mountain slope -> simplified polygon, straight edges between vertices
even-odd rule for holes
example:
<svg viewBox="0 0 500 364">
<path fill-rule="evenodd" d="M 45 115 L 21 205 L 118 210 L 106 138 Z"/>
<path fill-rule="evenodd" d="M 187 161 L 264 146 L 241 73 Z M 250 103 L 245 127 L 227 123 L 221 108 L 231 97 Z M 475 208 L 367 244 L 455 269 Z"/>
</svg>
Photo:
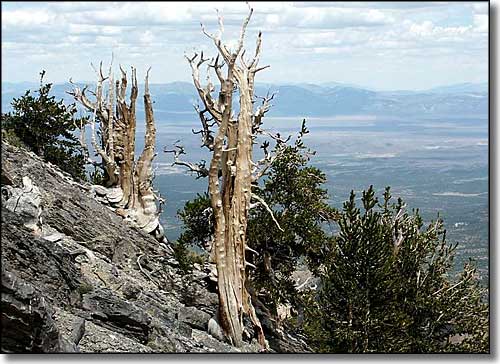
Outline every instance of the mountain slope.
<svg viewBox="0 0 500 364">
<path fill-rule="evenodd" d="M 178 270 L 178 261 L 151 236 L 130 226 L 120 217 L 93 198 L 91 186 L 78 184 L 56 167 L 44 162 L 34 154 L 2 142 L 2 213 L 1 217 L 2 249 L 2 284 L 1 288 L 2 328 L 2 352 L 255 352 L 260 349 L 252 335 L 253 329 L 248 327 L 249 337 L 243 347 L 238 349 L 215 337 L 217 333 L 208 329 L 208 321 L 216 315 L 218 301 L 215 285 L 206 267 L 196 267 L 191 274 L 181 275 Z M 303 340 L 280 331 L 263 306 L 256 302 L 256 310 L 263 323 L 266 336 L 273 351 L 284 352 L 301 352 L 309 351 Z"/>
</svg>

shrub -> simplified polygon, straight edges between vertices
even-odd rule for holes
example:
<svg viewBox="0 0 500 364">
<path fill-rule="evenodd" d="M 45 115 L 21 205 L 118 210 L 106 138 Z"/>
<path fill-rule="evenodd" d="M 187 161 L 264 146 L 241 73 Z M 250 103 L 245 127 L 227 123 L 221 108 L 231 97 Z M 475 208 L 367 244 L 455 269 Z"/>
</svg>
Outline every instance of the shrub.
<svg viewBox="0 0 500 364">
<path fill-rule="evenodd" d="M 85 167 L 86 161 L 81 149 L 78 139 L 73 133 L 81 120 L 74 118 L 77 110 L 74 104 L 66 106 L 62 100 L 56 101 L 54 96 L 50 96 L 52 83 L 44 84 L 43 79 L 46 71 L 41 71 L 40 86 L 35 97 L 29 89 L 22 97 L 12 100 L 13 112 L 2 115 L 2 131 L 11 141 L 16 138 L 26 147 L 47 161 L 56 165 L 77 179 L 85 179 Z"/>
<path fill-rule="evenodd" d="M 422 220 L 417 210 L 410 214 L 406 212 L 401 198 L 394 204 L 390 203 L 390 191 L 388 187 L 380 205 L 371 186 L 362 196 L 363 209 L 356 207 L 354 192 L 344 205 L 343 210 L 336 220 L 340 231 L 325 246 L 323 263 L 318 271 L 321 280 L 318 293 L 309 295 L 306 313 L 306 331 L 315 349 L 324 352 L 407 352 L 411 353 L 454 352 L 487 352 L 489 347 L 488 338 L 488 324 L 489 310 L 485 298 L 486 291 L 480 286 L 475 267 L 470 261 L 462 271 L 452 278 L 453 261 L 456 245 L 447 244 L 443 221 L 439 218 L 424 229 Z"/>
</svg>

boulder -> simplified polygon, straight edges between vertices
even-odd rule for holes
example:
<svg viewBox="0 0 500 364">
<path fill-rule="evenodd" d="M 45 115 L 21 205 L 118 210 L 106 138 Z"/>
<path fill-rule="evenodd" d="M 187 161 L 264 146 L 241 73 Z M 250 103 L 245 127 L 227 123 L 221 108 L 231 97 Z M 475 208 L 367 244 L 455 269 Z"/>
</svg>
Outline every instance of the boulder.
<svg viewBox="0 0 500 364">
<path fill-rule="evenodd" d="M 198 329 L 206 331 L 208 327 L 208 323 L 210 319 L 210 315 L 194 307 L 187 306 L 181 308 L 178 313 L 177 319 L 188 324 L 192 327 Z"/>
<path fill-rule="evenodd" d="M 54 311 L 51 304 L 29 283 L 18 277 L 13 273 L 2 268 L 1 285 L 1 321 L 2 331 L 1 350 L 5 353 L 41 353 L 76 352 L 75 346 L 62 338 L 53 318 Z"/>
<path fill-rule="evenodd" d="M 27 175 L 22 178 L 23 187 L 15 187 L 8 185 L 2 187 L 2 196 L 5 196 L 4 206 L 9 210 L 18 214 L 26 227 L 37 233 L 41 232 L 41 215 L 42 211 L 41 204 L 41 196 L 39 188 L 33 184 L 32 180 Z"/>
</svg>

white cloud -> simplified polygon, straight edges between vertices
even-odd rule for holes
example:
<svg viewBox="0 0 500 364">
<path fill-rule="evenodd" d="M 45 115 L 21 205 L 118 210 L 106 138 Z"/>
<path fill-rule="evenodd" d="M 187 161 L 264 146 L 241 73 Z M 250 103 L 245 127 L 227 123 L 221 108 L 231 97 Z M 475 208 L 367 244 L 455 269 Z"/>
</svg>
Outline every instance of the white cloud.
<svg viewBox="0 0 500 364">
<path fill-rule="evenodd" d="M 486 14 L 475 14 L 473 17 L 473 21 L 476 28 L 474 29 L 478 32 L 483 33 L 487 33 L 488 31 L 488 15 Z"/>
<path fill-rule="evenodd" d="M 56 15 L 46 10 L 30 10 L 32 11 L 24 10 L 2 10 L 2 29 L 10 29 L 14 28 L 21 29 L 31 29 L 39 26 L 48 25 L 55 21 Z"/>
<path fill-rule="evenodd" d="M 421 38 L 426 39 L 431 42 L 455 41 L 459 42 L 466 41 L 472 29 L 472 26 L 445 27 L 439 26 L 434 25 L 431 21 L 425 21 L 419 24 L 411 24 L 409 29 L 409 33 L 410 37 Z"/>
<path fill-rule="evenodd" d="M 343 29 L 319 32 L 302 33 L 292 39 L 292 43 L 297 48 L 322 48 L 316 51 L 323 53 L 342 53 L 349 52 L 363 53 L 367 50 L 392 50 L 395 55 L 408 50 L 415 49 L 424 54 L 426 50 L 439 48 L 457 52 L 456 44 L 461 44 L 465 46 L 461 51 L 467 52 L 466 45 L 479 41 L 473 25 L 466 26 L 448 27 L 438 26 L 430 21 L 417 22 L 405 21 L 393 27 L 386 27 L 376 32 L 359 29 Z"/>
<path fill-rule="evenodd" d="M 488 2 L 484 2 L 480 3 L 477 3 L 473 4 L 473 9 L 476 14 L 488 14 L 489 6 Z"/>
<path fill-rule="evenodd" d="M 114 35 L 118 35 L 122 33 L 122 27 L 116 26 L 102 26 L 86 24 L 70 23 L 68 26 L 68 32 L 71 34 L 93 34 Z"/>
<path fill-rule="evenodd" d="M 264 30 L 262 64 L 272 64 L 272 69 L 260 75 L 262 81 L 290 80 L 311 82 L 334 81 L 339 77 L 354 77 L 343 81 L 358 83 L 375 82 L 383 83 L 394 69 L 412 64 L 417 68 L 422 80 L 435 82 L 440 77 L 450 79 L 454 73 L 458 82 L 476 79 L 487 66 L 487 37 L 488 25 L 487 4 L 427 2 L 398 3 L 374 2 L 331 2 L 319 3 L 251 2 L 254 12 L 248 31 L 246 43 L 251 54 L 257 30 Z M 218 30 L 215 8 L 219 9 L 224 18 L 225 30 L 223 38 L 228 43 L 234 42 L 239 33 L 242 20 L 249 10 L 243 2 L 142 2 L 138 3 L 102 2 L 47 2 L 28 5 L 2 7 L 2 58 L 9 81 L 38 75 L 38 68 L 43 66 L 56 73 L 59 80 L 66 80 L 73 74 L 92 79 L 93 75 L 88 65 L 90 61 L 108 60 L 112 50 L 118 62 L 125 64 L 133 63 L 142 69 L 151 64 L 158 70 L 154 75 L 156 82 L 168 82 L 178 80 L 189 80 L 190 75 L 183 56 L 184 51 L 207 50 L 208 56 L 215 53 L 210 40 L 201 33 L 199 22 L 203 22 L 210 33 Z M 449 62 L 453 63 L 441 74 L 433 73 L 437 63 Z M 412 82 L 409 76 L 396 80 L 401 83 Z M 377 73 L 372 72 L 373 64 L 377 64 Z"/>
<path fill-rule="evenodd" d="M 394 20 L 391 15 L 376 9 L 363 10 L 355 9 L 335 8 L 331 7 L 327 8 L 316 7 L 298 8 L 290 7 L 281 12 L 267 15 L 265 21 L 269 27 L 274 27 L 278 26 L 283 27 L 320 28 L 327 28 L 332 29 L 350 27 L 357 27 L 361 26 L 366 27 L 385 25 L 392 23 Z"/>
<path fill-rule="evenodd" d="M 154 36 L 152 32 L 150 30 L 146 30 L 145 33 L 144 31 L 140 37 L 140 41 L 145 45 L 149 45 L 152 44 L 154 40 Z"/>
<path fill-rule="evenodd" d="M 432 35 L 434 30 L 434 26 L 432 22 L 428 21 L 424 21 L 423 23 L 419 24 L 413 24 L 411 25 L 409 30 L 410 34 L 418 36 L 428 36 Z"/>
<path fill-rule="evenodd" d="M 294 2 L 293 5 L 300 8 L 311 7 L 331 7 L 352 8 L 356 9 L 363 8 L 390 9 L 417 9 L 438 7 L 454 5 L 449 2 L 429 1 L 410 1 L 412 2 L 404 1 L 383 1 L 379 2 L 371 1 L 348 1 L 342 2 L 338 1 L 322 1 L 320 2 L 308 1 L 306 2 Z"/>
</svg>

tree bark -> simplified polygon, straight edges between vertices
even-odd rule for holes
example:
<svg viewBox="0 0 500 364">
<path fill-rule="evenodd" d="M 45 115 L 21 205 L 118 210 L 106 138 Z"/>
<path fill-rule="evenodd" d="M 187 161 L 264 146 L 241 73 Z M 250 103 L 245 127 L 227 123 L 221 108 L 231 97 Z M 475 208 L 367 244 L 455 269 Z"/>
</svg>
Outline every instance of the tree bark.
<svg viewBox="0 0 500 364">
<path fill-rule="evenodd" d="M 221 17 L 219 17 L 220 30 L 217 36 L 208 34 L 202 26 L 203 33 L 212 39 L 219 54 L 208 67 L 214 70 L 220 83 L 220 91 L 217 99 L 211 96 L 215 88 L 207 75 L 208 84 L 204 87 L 200 83 L 200 67 L 209 60 L 200 55 L 196 54 L 191 58 L 186 57 L 192 69 L 193 82 L 204 105 L 203 112 L 196 108 L 202 122 L 202 130 L 194 133 L 202 135 L 203 145 L 213 152 L 208 173 L 208 187 L 210 200 L 214 215 L 215 230 L 212 250 L 217 270 L 219 301 L 219 322 L 226 336 L 234 346 L 241 346 L 244 327 L 243 319 L 246 314 L 253 323 L 259 342 L 264 349 L 268 348 L 260 322 L 255 312 L 247 288 L 246 268 L 251 265 L 246 259 L 247 243 L 246 239 L 249 210 L 251 206 L 252 183 L 262 171 L 254 171 L 258 164 L 252 161 L 254 138 L 259 134 L 263 116 L 269 108 L 269 98 L 264 99 L 263 105 L 254 112 L 254 79 L 257 72 L 267 67 L 257 68 L 261 47 L 261 34 L 258 35 L 255 55 L 249 64 L 245 63 L 243 44 L 245 32 L 253 11 L 252 8 L 244 21 L 236 49 L 232 53 L 220 38 L 223 30 Z M 200 166 L 178 160 L 183 148 L 178 146 L 179 151 L 167 151 L 176 153 L 174 163 L 186 166 L 199 175 L 203 173 Z M 236 88 L 239 92 L 239 113 L 236 119 L 232 113 L 233 92 Z M 218 127 L 213 138 L 209 127 L 214 125 Z M 269 157 L 266 161 L 275 160 Z M 219 63 L 220 58 L 225 64 Z M 227 72 L 223 74 L 224 67 Z M 204 115 L 209 114 L 210 119 Z"/>
<path fill-rule="evenodd" d="M 89 111 L 93 113 L 91 124 L 91 138 L 94 149 L 101 158 L 101 165 L 105 173 L 104 186 L 109 188 L 107 197 L 110 204 L 115 207 L 123 209 L 127 212 L 122 215 L 131 219 L 138 226 L 149 233 L 154 233 L 161 241 L 166 239 L 163 235 L 163 229 L 159 223 L 159 199 L 154 192 L 152 162 L 155 156 L 155 145 L 156 133 L 151 96 L 149 92 L 149 68 L 145 80 L 144 102 L 146 129 L 144 149 L 136 162 L 135 157 L 136 105 L 138 90 L 136 69 L 132 67 L 130 102 L 126 103 L 126 93 L 128 84 L 126 72 L 120 67 L 121 79 L 114 83 L 113 78 L 112 65 L 106 78 L 102 75 L 102 63 L 97 71 L 98 80 L 95 94 L 96 98 L 95 102 L 90 101 L 85 94 L 86 87 L 81 90 L 76 85 L 70 93 L 75 99 Z M 96 117 L 101 125 L 101 139 L 100 146 L 97 142 L 95 126 Z M 107 97 L 103 95 L 104 81 L 107 81 Z M 83 125 L 80 132 L 84 133 Z"/>
<path fill-rule="evenodd" d="M 145 139 L 145 145 L 142 153 L 138 160 L 134 173 L 136 185 L 134 196 L 134 208 L 137 212 L 136 219 L 138 225 L 147 232 L 150 233 L 156 229 L 159 223 L 156 201 L 156 197 L 153 190 L 153 179 L 152 162 L 155 156 L 155 150 L 156 130 L 154 120 L 151 98 L 149 91 L 149 69 L 148 69 L 145 81 L 144 103 L 145 109 L 146 130 Z"/>
</svg>

